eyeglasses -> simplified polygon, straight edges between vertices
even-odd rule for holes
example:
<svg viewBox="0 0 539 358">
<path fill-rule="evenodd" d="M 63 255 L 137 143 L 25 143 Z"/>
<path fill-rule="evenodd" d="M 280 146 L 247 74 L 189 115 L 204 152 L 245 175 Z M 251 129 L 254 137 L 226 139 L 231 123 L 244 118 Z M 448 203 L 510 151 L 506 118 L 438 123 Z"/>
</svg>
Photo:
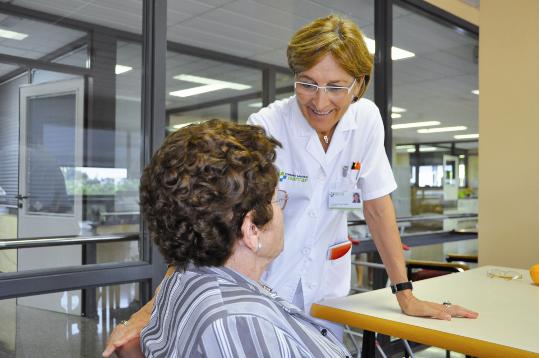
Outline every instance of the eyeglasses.
<svg viewBox="0 0 539 358">
<path fill-rule="evenodd" d="M 351 85 L 347 87 L 343 86 L 320 86 L 316 84 L 298 81 L 294 82 L 294 86 L 295 90 L 298 95 L 309 96 L 313 96 L 317 93 L 319 89 L 323 89 L 326 94 L 331 97 L 335 99 L 341 98 L 350 93 L 352 89 L 356 82 L 355 77 Z"/>
<path fill-rule="evenodd" d="M 285 209 L 288 199 L 288 194 L 287 192 L 283 190 L 278 189 L 276 190 L 275 199 L 271 202 L 276 204 L 283 210 Z"/>
</svg>

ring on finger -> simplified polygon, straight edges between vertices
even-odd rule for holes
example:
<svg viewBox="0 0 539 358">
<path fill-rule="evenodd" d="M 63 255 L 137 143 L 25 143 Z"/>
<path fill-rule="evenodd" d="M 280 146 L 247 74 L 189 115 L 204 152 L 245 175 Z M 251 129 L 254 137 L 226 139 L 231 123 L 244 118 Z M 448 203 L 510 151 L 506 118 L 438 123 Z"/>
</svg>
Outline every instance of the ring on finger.
<svg viewBox="0 0 539 358">
<path fill-rule="evenodd" d="M 123 320 L 118 323 L 126 327 L 128 326 L 128 321 L 124 320 Z"/>
<path fill-rule="evenodd" d="M 444 308 L 445 311 L 448 311 L 452 304 L 450 304 L 452 303 L 448 301 L 444 301 L 442 304 Z"/>
</svg>

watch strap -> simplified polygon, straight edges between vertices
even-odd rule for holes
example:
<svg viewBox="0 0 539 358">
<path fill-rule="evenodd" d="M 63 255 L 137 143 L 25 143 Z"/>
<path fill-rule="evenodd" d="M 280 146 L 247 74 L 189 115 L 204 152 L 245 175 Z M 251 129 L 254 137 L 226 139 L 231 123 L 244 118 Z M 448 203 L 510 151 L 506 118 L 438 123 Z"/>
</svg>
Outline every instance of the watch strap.
<svg viewBox="0 0 539 358">
<path fill-rule="evenodd" d="M 413 290 L 413 286 L 411 281 L 407 281 L 409 282 L 396 283 L 398 284 L 392 285 L 390 286 L 392 293 L 395 294 L 400 291 L 406 290 L 408 289 Z"/>
</svg>

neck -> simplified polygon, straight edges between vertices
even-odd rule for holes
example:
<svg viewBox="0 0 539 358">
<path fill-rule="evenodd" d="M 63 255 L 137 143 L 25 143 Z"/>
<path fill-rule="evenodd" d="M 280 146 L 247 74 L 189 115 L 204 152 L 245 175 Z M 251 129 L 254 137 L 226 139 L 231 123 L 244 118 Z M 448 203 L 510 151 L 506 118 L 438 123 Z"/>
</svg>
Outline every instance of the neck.
<svg viewBox="0 0 539 358">
<path fill-rule="evenodd" d="M 335 126 L 328 131 L 322 132 L 317 132 L 317 134 L 324 150 L 325 151 L 327 151 L 330 143 L 336 126 Z"/>
<path fill-rule="evenodd" d="M 269 263 L 269 261 L 263 258 L 258 256 L 247 248 L 238 248 L 226 262 L 224 266 L 234 270 L 244 275 L 257 282 L 259 282 Z"/>
</svg>

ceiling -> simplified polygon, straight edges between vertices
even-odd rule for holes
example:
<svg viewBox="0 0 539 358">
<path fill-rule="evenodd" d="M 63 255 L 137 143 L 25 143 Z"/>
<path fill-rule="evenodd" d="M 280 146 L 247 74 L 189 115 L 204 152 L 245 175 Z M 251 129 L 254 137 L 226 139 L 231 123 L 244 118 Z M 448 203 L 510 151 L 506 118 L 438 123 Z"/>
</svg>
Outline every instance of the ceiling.
<svg viewBox="0 0 539 358">
<path fill-rule="evenodd" d="M 344 14 L 356 21 L 367 37 L 373 38 L 374 0 L 335 0 L 330 2 L 319 0 L 168 0 L 168 40 L 286 67 L 286 45 L 293 32 L 314 18 L 333 13 Z M 415 57 L 393 62 L 393 105 L 406 109 L 401 118 L 394 119 L 394 124 L 424 121 L 438 121 L 443 126 L 467 126 L 461 134 L 478 133 L 477 117 L 478 97 L 470 92 L 478 88 L 477 40 L 462 33 L 436 23 L 429 19 L 395 6 L 393 11 L 394 23 L 394 46 L 413 52 Z M 189 87 L 189 83 L 176 80 L 174 76 L 182 73 L 245 84 L 251 86 L 246 92 L 234 90 L 222 90 L 184 98 L 167 95 L 167 108 L 187 106 L 239 94 L 259 91 L 261 87 L 261 73 L 257 70 L 170 52 L 167 56 L 167 93 Z M 138 33 L 142 32 L 142 0 L 96 0 L 92 1 L 72 0 L 0 0 L 16 5 Z M 61 20 L 54 24 L 18 19 L 0 14 L 0 28 L 10 27 L 34 34 L 14 46 L 12 40 L 0 40 L 0 52 L 9 51 L 15 55 L 37 58 L 85 34 L 60 27 Z M 140 98 L 140 45 L 122 43 L 117 52 L 118 63 L 133 67 L 133 71 L 117 76 L 118 93 L 125 98 Z M 427 142 L 453 140 L 454 132 L 431 134 L 418 134 L 415 128 L 394 130 L 394 143 Z M 241 118 L 256 110 L 252 105 L 260 100 L 255 99 L 240 103 L 239 113 Z M 230 110 L 226 105 L 205 110 L 212 116 L 228 116 Z M 12 69 L 0 63 L 0 75 Z M 279 81 L 284 85 L 290 84 L 290 79 L 285 76 Z M 366 96 L 372 99 L 372 86 Z M 472 1 L 474 6 L 479 6 L 479 1 Z"/>
</svg>

